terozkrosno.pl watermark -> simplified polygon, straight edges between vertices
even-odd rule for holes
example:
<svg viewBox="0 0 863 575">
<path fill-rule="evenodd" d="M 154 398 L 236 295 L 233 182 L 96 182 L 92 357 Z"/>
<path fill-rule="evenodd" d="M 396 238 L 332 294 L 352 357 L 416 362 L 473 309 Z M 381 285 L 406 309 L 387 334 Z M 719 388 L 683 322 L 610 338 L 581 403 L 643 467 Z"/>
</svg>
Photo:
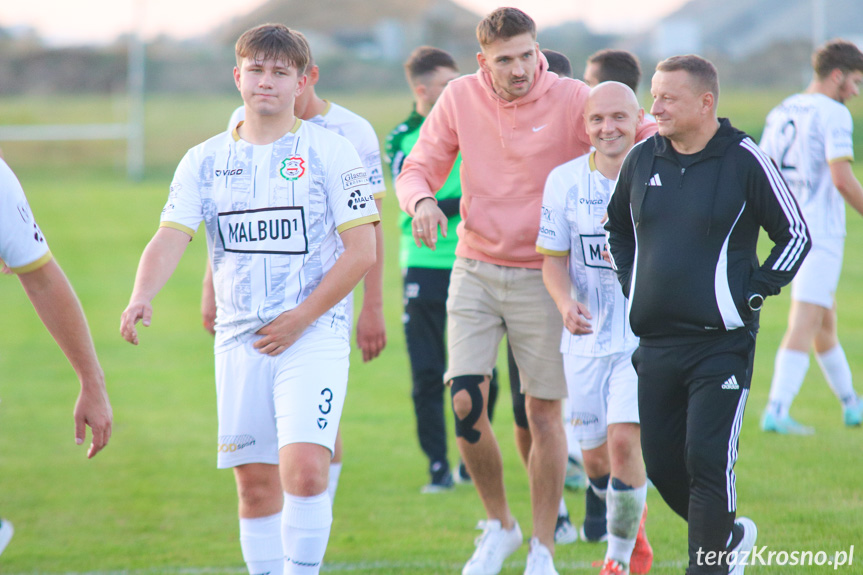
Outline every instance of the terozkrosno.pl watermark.
<svg viewBox="0 0 863 575">
<path fill-rule="evenodd" d="M 704 566 L 729 565 L 738 565 L 749 566 L 753 565 L 772 566 L 831 566 L 835 571 L 841 567 L 853 565 L 854 555 L 854 544 L 847 551 L 841 550 L 832 552 L 820 551 L 783 551 L 770 550 L 767 546 L 756 546 L 750 551 L 722 551 L 718 552 L 698 550 L 696 559 L 698 565 Z"/>
</svg>

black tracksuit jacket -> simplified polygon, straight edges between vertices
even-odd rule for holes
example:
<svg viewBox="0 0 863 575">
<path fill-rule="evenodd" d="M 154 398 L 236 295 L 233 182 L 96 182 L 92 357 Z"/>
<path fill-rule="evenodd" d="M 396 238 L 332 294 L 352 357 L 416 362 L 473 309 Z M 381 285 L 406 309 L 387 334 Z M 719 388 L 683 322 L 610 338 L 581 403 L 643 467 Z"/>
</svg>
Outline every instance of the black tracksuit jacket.
<svg viewBox="0 0 863 575">
<path fill-rule="evenodd" d="M 758 330 L 758 314 L 748 308 L 749 295 L 775 296 L 791 280 L 811 246 L 809 234 L 799 207 L 771 159 L 746 134 L 732 127 L 724 117 L 716 134 L 701 152 L 686 157 L 676 153 L 668 140 L 658 134 L 636 145 L 626 158 L 608 208 L 609 247 L 624 293 L 630 300 L 630 323 L 644 345 L 673 345 L 718 335 L 742 327 Z M 756 248 L 760 228 L 764 228 L 774 245 L 765 261 L 759 266 Z"/>
</svg>

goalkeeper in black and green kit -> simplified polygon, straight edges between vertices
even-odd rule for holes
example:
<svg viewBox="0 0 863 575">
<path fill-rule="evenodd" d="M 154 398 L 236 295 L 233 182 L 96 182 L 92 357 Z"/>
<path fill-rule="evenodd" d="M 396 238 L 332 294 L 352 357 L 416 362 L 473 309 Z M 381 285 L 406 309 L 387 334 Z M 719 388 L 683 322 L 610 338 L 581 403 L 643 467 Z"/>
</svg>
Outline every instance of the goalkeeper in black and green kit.
<svg viewBox="0 0 863 575">
<path fill-rule="evenodd" d="M 461 160 L 459 155 L 447 180 L 436 196 L 438 205 L 448 218 L 448 236 L 439 238 L 435 251 L 417 247 L 412 237 L 411 219 L 405 212 L 400 212 L 400 265 L 403 271 L 405 312 L 403 317 L 413 383 L 412 393 L 420 445 L 429 460 L 430 482 L 422 488 L 422 493 L 432 493 L 451 489 L 454 482 L 447 457 L 447 438 L 444 413 L 444 388 L 443 375 L 446 369 L 445 335 L 446 319 L 446 301 L 457 241 L 456 228 L 460 221 L 459 206 L 461 195 L 459 172 Z M 407 78 L 415 99 L 415 106 L 409 117 L 392 131 L 386 142 L 386 156 L 391 165 L 393 181 L 401 170 L 402 164 L 418 139 L 421 125 L 449 81 L 459 76 L 457 66 L 451 55 L 440 49 L 424 46 L 413 51 L 405 65 Z M 470 480 L 462 466 L 456 471 L 458 479 Z M 490 397 L 489 410 L 494 405 Z M 494 384 L 493 394 L 498 390 Z"/>
</svg>

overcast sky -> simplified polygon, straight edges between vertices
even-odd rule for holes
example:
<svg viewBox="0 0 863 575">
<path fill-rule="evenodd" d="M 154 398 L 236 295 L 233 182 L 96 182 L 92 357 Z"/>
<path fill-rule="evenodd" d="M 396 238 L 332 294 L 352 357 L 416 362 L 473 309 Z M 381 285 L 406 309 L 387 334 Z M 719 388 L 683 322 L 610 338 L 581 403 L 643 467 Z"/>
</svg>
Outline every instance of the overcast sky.
<svg viewBox="0 0 863 575">
<path fill-rule="evenodd" d="M 40 34 L 55 43 L 103 43 L 132 28 L 134 22 L 142 22 L 145 36 L 151 37 L 162 33 L 179 38 L 201 35 L 232 16 L 247 13 L 267 0 L 37 0 L 33 1 L 1 0 L 0 5 L 0 27 L 23 25 L 36 28 Z M 645 29 L 657 20 L 684 4 L 687 0 L 514 0 L 502 4 L 497 0 L 454 0 L 483 15 L 499 5 L 515 6 L 523 9 L 535 19 L 540 26 L 547 26 L 574 19 L 585 20 L 598 31 L 628 31 Z M 370 5 L 374 0 L 366 0 Z"/>
</svg>

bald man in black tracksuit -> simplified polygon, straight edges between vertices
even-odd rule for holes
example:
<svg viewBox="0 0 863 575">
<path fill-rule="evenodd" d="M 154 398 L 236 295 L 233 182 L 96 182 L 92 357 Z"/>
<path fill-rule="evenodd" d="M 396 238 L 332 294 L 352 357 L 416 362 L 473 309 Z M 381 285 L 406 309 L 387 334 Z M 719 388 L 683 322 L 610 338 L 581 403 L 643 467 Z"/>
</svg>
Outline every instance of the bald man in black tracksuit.
<svg viewBox="0 0 863 575">
<path fill-rule="evenodd" d="M 757 531 L 752 520 L 736 517 L 735 465 L 743 413 L 750 385 L 759 313 L 763 298 L 777 294 L 793 277 L 810 247 L 808 231 L 795 200 L 771 161 L 748 136 L 714 114 L 718 83 L 711 63 L 693 55 L 669 59 L 659 64 L 652 85 L 659 133 L 633 148 L 624 163 L 608 208 L 609 247 L 625 294 L 629 297 L 631 327 L 641 342 L 632 359 L 638 375 L 643 455 L 649 476 L 667 503 L 689 523 L 689 573 L 729 573 L 727 551 L 752 549 Z M 766 261 L 759 266 L 755 246 L 762 226 L 774 244 Z M 715 91 L 701 89 L 712 70 Z M 742 573 L 745 565 L 732 565 L 730 573 Z"/>
</svg>

